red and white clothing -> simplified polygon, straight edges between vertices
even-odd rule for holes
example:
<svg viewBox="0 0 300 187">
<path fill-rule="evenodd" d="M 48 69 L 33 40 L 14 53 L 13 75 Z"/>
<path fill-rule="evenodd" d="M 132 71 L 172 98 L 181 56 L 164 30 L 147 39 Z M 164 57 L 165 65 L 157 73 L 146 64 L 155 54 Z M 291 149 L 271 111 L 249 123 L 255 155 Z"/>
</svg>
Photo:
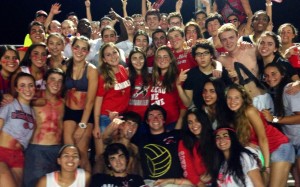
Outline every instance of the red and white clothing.
<svg viewBox="0 0 300 187">
<path fill-rule="evenodd" d="M 85 175 L 85 171 L 82 169 L 78 168 L 76 172 L 76 177 L 75 181 L 68 187 L 82 187 L 86 186 Z M 61 187 L 58 183 L 58 177 L 59 171 L 54 171 L 56 172 L 49 173 L 46 175 L 47 181 L 46 187 Z"/>
<path fill-rule="evenodd" d="M 221 10 L 219 10 L 225 22 L 227 23 L 228 21 L 227 17 L 233 14 L 237 15 L 238 18 L 241 23 L 246 22 L 247 15 L 246 14 L 241 2 L 241 0 L 226 0 L 228 1 L 228 5 L 226 2 L 224 8 Z M 238 12 L 233 10 L 231 7 L 233 7 L 234 8 L 240 12 Z M 231 6 L 230 8 L 229 3 Z"/>
<path fill-rule="evenodd" d="M 183 52 L 173 52 L 174 55 L 177 60 L 177 67 L 179 71 L 182 70 L 190 69 L 197 66 L 197 63 L 194 58 L 193 58 L 191 53 L 186 51 L 181 51 Z"/>
<path fill-rule="evenodd" d="M 98 85 L 97 96 L 99 97 L 103 97 L 103 98 L 100 115 L 109 115 L 109 111 L 116 111 L 120 113 L 124 113 L 127 109 L 130 97 L 130 82 L 128 78 L 128 73 L 126 69 L 121 65 L 119 65 L 119 72 L 115 74 L 116 82 L 113 88 L 105 89 L 105 83 L 103 78 L 104 77 L 100 75 L 98 81 Z"/>
<path fill-rule="evenodd" d="M 167 112 L 167 117 L 165 125 L 166 124 L 167 125 L 171 123 L 177 122 L 180 113 L 180 109 L 186 109 L 182 103 L 177 91 L 177 89 L 175 85 L 173 91 L 169 92 L 166 91 L 166 88 L 162 87 L 162 82 L 163 78 L 161 75 L 160 80 L 157 84 L 158 85 L 153 85 L 151 89 L 151 94 L 150 101 L 151 105 L 156 104 L 162 106 Z"/>
<path fill-rule="evenodd" d="M 184 172 L 183 173 L 184 177 L 188 179 L 190 181 L 195 185 L 197 185 L 200 181 L 200 176 L 206 173 L 206 168 L 201 156 L 198 152 L 199 143 L 196 143 L 191 154 L 190 150 L 187 149 L 184 145 L 182 140 L 180 140 L 178 147 L 178 152 L 181 165 L 182 168 Z"/>
<path fill-rule="evenodd" d="M 143 119 L 146 110 L 148 107 L 150 103 L 150 94 L 151 86 L 149 85 L 147 86 L 143 85 L 143 82 L 141 74 L 140 76 L 139 74 L 135 81 L 135 86 L 133 90 L 131 90 L 131 97 L 129 101 L 128 109 L 126 110 L 131 111 L 138 113 Z"/>
</svg>

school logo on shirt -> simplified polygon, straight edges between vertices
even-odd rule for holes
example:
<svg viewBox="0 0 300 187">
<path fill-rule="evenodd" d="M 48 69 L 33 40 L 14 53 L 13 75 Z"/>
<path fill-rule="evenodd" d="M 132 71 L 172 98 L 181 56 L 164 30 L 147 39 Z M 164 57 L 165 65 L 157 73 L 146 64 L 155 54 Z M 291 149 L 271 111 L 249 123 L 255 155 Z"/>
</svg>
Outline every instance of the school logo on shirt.
<svg viewBox="0 0 300 187">
<path fill-rule="evenodd" d="M 128 80 L 125 81 L 120 83 L 116 83 L 114 86 L 114 90 L 121 90 L 126 88 L 130 86 L 130 81 Z"/>
</svg>

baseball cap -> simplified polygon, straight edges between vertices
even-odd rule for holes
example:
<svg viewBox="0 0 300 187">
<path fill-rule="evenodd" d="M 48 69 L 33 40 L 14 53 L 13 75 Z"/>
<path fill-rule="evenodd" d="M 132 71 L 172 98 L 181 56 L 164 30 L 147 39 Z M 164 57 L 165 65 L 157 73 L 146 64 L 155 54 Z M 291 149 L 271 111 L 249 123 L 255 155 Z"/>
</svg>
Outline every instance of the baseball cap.
<svg viewBox="0 0 300 187">
<path fill-rule="evenodd" d="M 48 15 L 45 11 L 41 10 L 40 10 L 36 12 L 35 17 L 43 16 L 47 17 Z"/>
</svg>

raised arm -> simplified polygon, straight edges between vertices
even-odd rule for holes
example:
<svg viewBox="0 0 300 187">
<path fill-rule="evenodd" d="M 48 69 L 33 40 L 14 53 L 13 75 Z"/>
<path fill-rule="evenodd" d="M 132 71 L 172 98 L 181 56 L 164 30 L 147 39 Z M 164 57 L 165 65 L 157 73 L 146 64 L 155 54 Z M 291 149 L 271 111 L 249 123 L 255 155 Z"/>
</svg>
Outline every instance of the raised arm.
<svg viewBox="0 0 300 187">
<path fill-rule="evenodd" d="M 126 18 L 128 16 L 127 11 L 127 0 L 121 0 L 122 4 L 123 13 L 123 17 Z"/>
<path fill-rule="evenodd" d="M 181 10 L 183 2 L 183 0 L 178 0 L 176 3 L 175 9 L 177 9 L 175 11 L 181 14 Z"/>
<path fill-rule="evenodd" d="M 90 6 L 91 6 L 91 4 L 90 0 L 86 0 L 85 2 L 86 10 L 86 18 L 91 22 L 92 22 L 92 18 Z"/>
<path fill-rule="evenodd" d="M 266 0 L 266 12 L 269 17 L 270 17 L 270 21 L 268 27 L 267 26 L 267 31 L 272 31 L 273 29 L 272 14 L 272 8 L 273 2 L 272 4 L 271 0 Z"/>
<path fill-rule="evenodd" d="M 61 5 L 62 4 L 56 3 L 54 4 L 52 4 L 49 14 L 44 24 L 45 28 L 46 28 L 46 32 L 48 31 L 48 27 L 53 19 L 55 15 L 59 14 L 61 11 L 60 9 Z"/>
</svg>

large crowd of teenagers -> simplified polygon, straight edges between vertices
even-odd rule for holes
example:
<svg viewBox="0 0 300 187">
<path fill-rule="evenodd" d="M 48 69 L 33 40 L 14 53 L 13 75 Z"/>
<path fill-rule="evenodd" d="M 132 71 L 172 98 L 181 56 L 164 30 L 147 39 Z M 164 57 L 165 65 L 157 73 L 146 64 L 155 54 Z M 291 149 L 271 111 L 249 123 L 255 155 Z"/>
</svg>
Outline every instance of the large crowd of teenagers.
<svg viewBox="0 0 300 187">
<path fill-rule="evenodd" d="M 49 14 L 41 9 L 35 13 L 22 47 L 0 46 L 0 187 L 152 187 L 156 186 L 185 187 L 285 187 L 290 173 L 294 177 L 296 187 L 300 186 L 300 49 L 296 42 L 297 30 L 291 23 L 283 23 L 277 31 L 273 31 L 272 0 L 265 0 L 265 9 L 253 13 L 248 0 L 215 0 L 211 5 L 209 0 L 200 0 L 207 8 L 195 12 L 194 17 L 184 24 L 181 14 L 182 0 L 177 1 L 173 12 L 163 13 L 158 10 L 165 1 L 157 1 L 153 4 L 146 0 L 141 0 L 141 12 L 127 16 L 127 0 L 121 0 L 123 13 L 116 13 L 113 9 L 98 21 L 93 21 L 90 0 L 85 0 L 86 18 L 79 19 L 74 12 L 69 13 L 63 21 L 54 20 L 56 14 L 61 14 L 61 4 L 56 3 L 51 6 Z M 119 33 L 115 30 L 116 22 L 120 29 Z"/>
</svg>

